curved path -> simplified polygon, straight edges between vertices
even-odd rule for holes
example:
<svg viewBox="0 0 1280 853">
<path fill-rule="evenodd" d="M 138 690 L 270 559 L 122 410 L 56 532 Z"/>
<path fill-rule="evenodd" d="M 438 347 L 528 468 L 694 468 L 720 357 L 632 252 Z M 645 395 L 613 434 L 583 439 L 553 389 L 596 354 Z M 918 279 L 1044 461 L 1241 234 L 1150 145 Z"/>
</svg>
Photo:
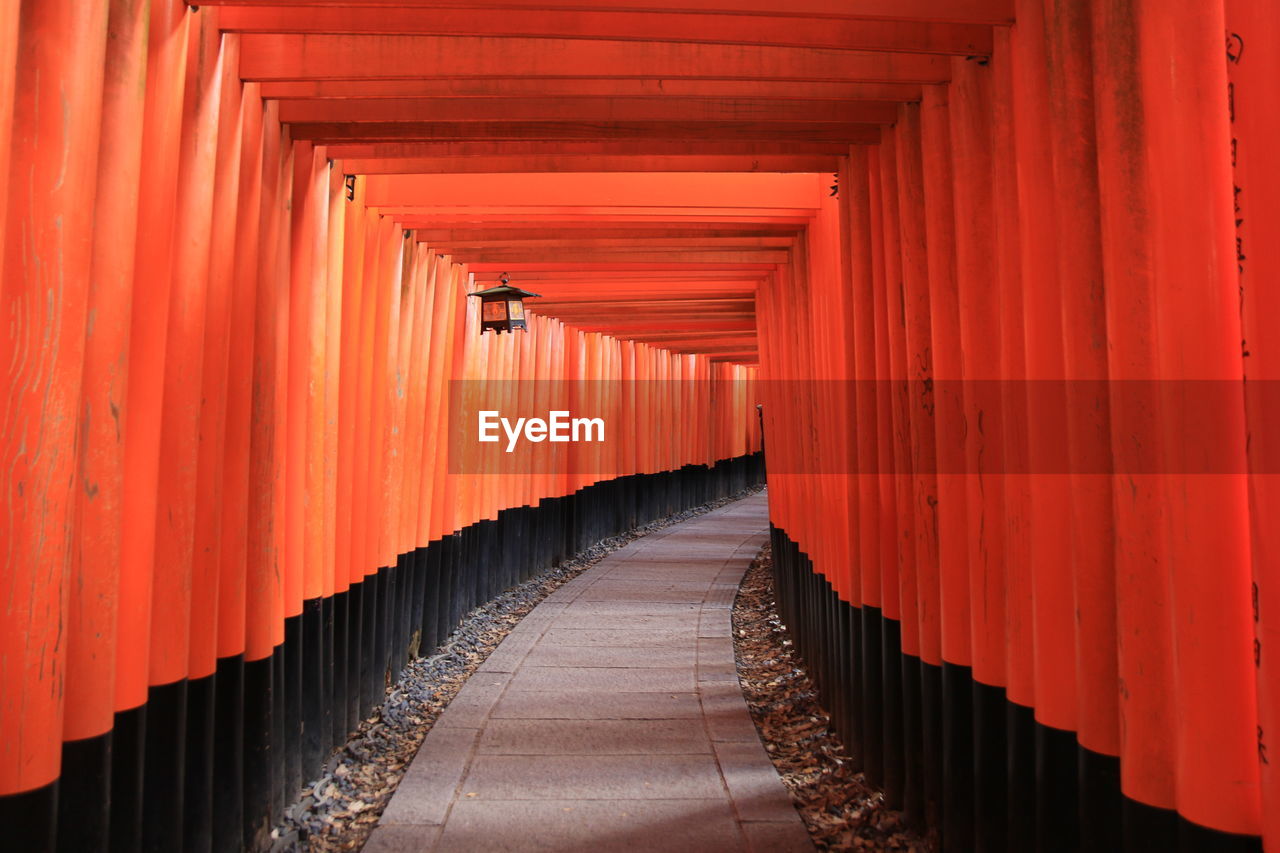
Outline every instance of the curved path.
<svg viewBox="0 0 1280 853">
<path fill-rule="evenodd" d="M 756 734 L 737 681 L 731 636 L 731 607 L 741 576 L 768 536 L 767 499 L 762 493 L 633 541 L 550 595 L 520 622 L 458 694 L 433 727 L 365 847 L 365 853 L 445 851 L 582 851 L 750 851 L 783 853 L 814 848 Z"/>
</svg>

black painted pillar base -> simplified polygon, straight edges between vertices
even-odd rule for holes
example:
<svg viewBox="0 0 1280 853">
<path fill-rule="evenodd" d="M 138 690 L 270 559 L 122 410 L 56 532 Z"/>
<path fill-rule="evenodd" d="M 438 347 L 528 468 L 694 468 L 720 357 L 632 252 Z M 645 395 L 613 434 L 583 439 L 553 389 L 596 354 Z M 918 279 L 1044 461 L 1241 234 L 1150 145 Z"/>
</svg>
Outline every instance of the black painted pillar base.
<svg viewBox="0 0 1280 853">
<path fill-rule="evenodd" d="M 216 675 L 215 720 L 213 750 L 214 756 L 212 846 L 213 853 L 237 853 L 242 847 L 245 789 L 244 785 L 245 739 L 244 664 L 243 655 L 219 659 Z"/>
<path fill-rule="evenodd" d="M 60 853 L 75 853 L 108 849 L 110 836 L 112 733 L 108 732 L 99 736 L 63 743 L 58 796 L 58 819 L 57 848 Z"/>
<path fill-rule="evenodd" d="M 1037 807 L 1035 734 L 1037 726 L 1033 708 L 1006 702 L 1006 771 L 1008 783 L 1006 791 L 1008 850 L 1034 850 L 1036 841 L 1036 811 Z"/>
<path fill-rule="evenodd" d="M 217 688 L 215 675 L 188 680 L 187 686 L 186 752 L 184 763 L 185 784 L 183 794 L 183 840 L 184 853 L 211 853 L 214 759 L 215 699 Z"/>
<path fill-rule="evenodd" d="M 136 853 L 141 849 L 144 787 L 146 709 L 145 705 L 126 711 L 120 711 L 115 714 L 112 735 L 111 793 L 110 805 L 110 850 L 114 853 Z"/>
<path fill-rule="evenodd" d="M 185 761 L 187 708 L 187 683 L 185 679 L 174 683 L 151 687 L 148 693 L 144 763 L 145 767 L 142 832 L 142 849 L 146 851 L 173 849 L 183 837 Z"/>
<path fill-rule="evenodd" d="M 1077 768 L 1080 838 L 1081 848 L 1087 850 L 1120 849 L 1123 843 L 1121 812 L 1120 764 L 1118 758 L 1093 752 L 1077 744 Z"/>
<path fill-rule="evenodd" d="M 14 850 L 36 853 L 53 853 L 57 848 L 57 828 L 59 785 L 56 781 L 45 786 L 22 793 L 0 796 L 0 827 L 4 827 L 4 841 L 7 850 L 11 844 Z"/>
<path fill-rule="evenodd" d="M 1078 850 L 1079 845 L 1078 792 L 1076 773 L 1076 746 L 1075 733 L 1036 724 L 1037 850 L 1043 853 L 1067 853 Z"/>
<path fill-rule="evenodd" d="M 980 853 L 1003 853 L 1007 850 L 1006 829 L 1009 821 L 1007 788 L 1008 750 L 1006 739 L 1006 698 L 1005 689 L 974 681 L 972 685 L 973 707 L 974 817 L 974 849 Z"/>
<path fill-rule="evenodd" d="M 243 668 L 243 779 L 242 847 L 249 850 L 258 850 L 267 844 L 273 823 L 272 798 L 274 792 L 282 788 L 278 775 L 280 771 L 272 745 L 275 680 L 273 676 L 275 656 L 268 656 L 260 659 L 245 661 Z"/>
</svg>

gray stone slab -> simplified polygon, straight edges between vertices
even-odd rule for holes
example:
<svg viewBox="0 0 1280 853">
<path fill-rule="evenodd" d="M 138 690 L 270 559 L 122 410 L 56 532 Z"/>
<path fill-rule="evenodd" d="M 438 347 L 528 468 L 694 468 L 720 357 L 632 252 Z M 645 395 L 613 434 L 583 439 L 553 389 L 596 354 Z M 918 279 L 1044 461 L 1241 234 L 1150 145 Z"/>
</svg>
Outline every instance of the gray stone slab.
<svg viewBox="0 0 1280 853">
<path fill-rule="evenodd" d="M 739 683 L 703 682 L 698 685 L 704 717 L 712 741 L 733 741 L 759 744 L 759 734 L 744 701 Z"/>
<path fill-rule="evenodd" d="M 361 849 L 363 853 L 429 853 L 433 848 L 440 834 L 440 826 L 387 825 L 381 824 L 375 828 Z"/>
<path fill-rule="evenodd" d="M 579 646 L 558 646 L 542 642 L 524 660 L 525 665 L 543 667 L 626 667 L 691 668 L 696 665 L 696 655 L 693 649 L 674 647 Z"/>
<path fill-rule="evenodd" d="M 703 800 L 519 801 L 500 802 L 471 800 L 458 803 L 436 850 L 442 853 L 477 853 L 482 850 L 497 853 L 603 853 L 607 851 L 626 851 L 630 853 L 736 853 L 747 850 L 746 842 L 724 799 Z"/>
<path fill-rule="evenodd" d="M 683 720 L 582 720 L 567 726 L 563 720 L 495 719 L 489 721 L 480 738 L 477 750 L 478 754 L 539 755 L 621 755 L 630 754 L 649 755 L 711 753 L 711 744 L 704 729 Z"/>
<path fill-rule="evenodd" d="M 725 586 L 719 588 L 713 587 L 709 590 L 704 599 L 703 604 L 703 608 L 712 608 L 724 610 L 731 610 L 737 593 L 737 588 Z"/>
<path fill-rule="evenodd" d="M 660 579 L 644 580 L 634 576 L 619 577 L 603 579 L 592 585 L 583 592 L 582 600 L 598 600 L 604 597 L 610 598 L 618 594 L 634 593 L 651 594 L 658 592 L 685 592 L 698 595 L 693 601 L 699 601 L 709 586 L 710 579 L 682 579 L 676 573 Z"/>
<path fill-rule="evenodd" d="M 724 788 L 715 758 L 708 755 L 587 755 L 549 756 L 476 755 L 462 786 L 462 795 L 467 798 L 509 800 L 550 799 L 712 799 L 724 796 Z"/>
<path fill-rule="evenodd" d="M 728 620 L 705 618 L 700 623 L 698 629 L 698 638 L 726 638 L 732 636 L 731 626 Z"/>
<path fill-rule="evenodd" d="M 492 718 L 583 720 L 592 719 L 678 719 L 697 720 L 703 715 L 697 695 L 691 692 L 576 694 L 570 697 L 557 692 L 507 690 L 490 713 Z"/>
<path fill-rule="evenodd" d="M 629 589 L 613 591 L 602 591 L 590 590 L 580 597 L 579 601 L 614 601 L 688 603 L 700 604 L 705 592 L 705 586 L 690 590 L 682 590 L 666 588 L 655 584 L 651 589 L 637 589 L 633 586 Z"/>
<path fill-rule="evenodd" d="M 479 734 L 478 730 L 436 726 L 430 731 L 380 819 L 379 825 L 438 825 L 443 823 L 460 784 L 466 773 Z"/>
<path fill-rule="evenodd" d="M 608 629 L 655 631 L 672 631 L 695 630 L 699 624 L 700 611 L 672 614 L 619 613 L 605 614 L 595 614 L 576 611 L 571 609 L 560 615 L 554 624 L 557 629 L 573 629 L 577 630 Z"/>
<path fill-rule="evenodd" d="M 523 648 L 514 647 L 505 649 L 500 648 L 491 653 L 479 667 L 477 671 L 488 673 L 514 673 L 525 658 L 533 644 L 531 643 Z"/>
<path fill-rule="evenodd" d="M 525 666 L 512 676 L 510 688 L 520 690 L 559 691 L 567 694 L 613 692 L 691 692 L 695 685 L 693 673 L 688 670 L 665 668 L 574 668 Z"/>
<path fill-rule="evenodd" d="M 737 685 L 739 680 L 736 668 L 733 663 L 718 662 L 709 664 L 705 663 L 699 663 L 697 669 L 697 679 L 699 683 L 718 682 Z"/>
<path fill-rule="evenodd" d="M 450 702 L 435 724 L 436 727 L 445 727 L 477 729 L 483 727 L 488 716 L 505 688 L 505 684 L 482 684 L 470 678 Z"/>
<path fill-rule="evenodd" d="M 780 822 L 751 822 L 741 824 L 741 828 L 746 835 L 751 853 L 813 853 L 815 848 L 809 835 L 802 822 L 797 820 Z"/>
<path fill-rule="evenodd" d="M 663 602 L 639 600 L 637 601 L 582 601 L 576 602 L 561 612 L 561 618 L 578 615 L 591 616 L 616 615 L 682 615 L 691 614 L 696 615 L 700 612 L 702 605 L 695 602 Z"/>
<path fill-rule="evenodd" d="M 697 652 L 700 661 L 717 662 L 734 661 L 735 651 L 732 638 L 700 638 L 697 642 Z"/>
<path fill-rule="evenodd" d="M 542 637 L 542 643 L 572 646 L 608 646 L 685 648 L 689 647 L 696 636 L 696 631 L 691 630 L 675 631 L 644 631 L 605 629 L 563 629 L 558 627 L 549 630 Z"/>
<path fill-rule="evenodd" d="M 723 777 L 740 819 L 746 821 L 773 821 L 800 820 L 787 791 L 761 744 L 757 743 L 735 742 L 716 742 L 714 748 Z"/>
</svg>

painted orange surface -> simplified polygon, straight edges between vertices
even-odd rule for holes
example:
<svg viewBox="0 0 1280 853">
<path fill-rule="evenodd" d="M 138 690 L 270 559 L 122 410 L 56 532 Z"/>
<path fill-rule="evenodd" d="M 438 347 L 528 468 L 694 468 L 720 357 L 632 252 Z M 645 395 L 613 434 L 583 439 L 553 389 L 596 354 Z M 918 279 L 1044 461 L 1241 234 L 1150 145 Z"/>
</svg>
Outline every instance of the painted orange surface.
<svg viewBox="0 0 1280 853">
<path fill-rule="evenodd" d="M 58 779 L 61 743 L 107 733 L 114 712 L 142 707 L 149 687 L 208 676 L 228 656 L 261 662 L 282 644 L 286 619 L 474 522 L 609 478 L 711 463 L 755 451 L 767 437 L 771 514 L 843 600 L 898 621 L 908 657 L 963 667 L 1090 751 L 1119 757 L 1123 794 L 1210 828 L 1280 840 L 1275 663 L 1277 457 L 1266 437 L 1279 410 L 1272 395 L 1279 176 L 1270 158 L 1280 13 L 1263 0 L 557 0 L 543 0 L 234 2 L 20 0 L 0 9 L 0 261 L 4 268 L 0 464 L 8 522 L 0 528 L 0 795 L 33 790 Z M 553 448 L 550 467 L 523 473 L 454 438 L 461 409 L 604 411 L 624 440 Z M 479 336 L 476 292 L 505 275 L 529 290 L 526 333 Z M 1203 381 L 1226 388 L 1211 409 L 1194 396 Z M 1156 468 L 1126 469 L 1137 448 Z"/>
</svg>

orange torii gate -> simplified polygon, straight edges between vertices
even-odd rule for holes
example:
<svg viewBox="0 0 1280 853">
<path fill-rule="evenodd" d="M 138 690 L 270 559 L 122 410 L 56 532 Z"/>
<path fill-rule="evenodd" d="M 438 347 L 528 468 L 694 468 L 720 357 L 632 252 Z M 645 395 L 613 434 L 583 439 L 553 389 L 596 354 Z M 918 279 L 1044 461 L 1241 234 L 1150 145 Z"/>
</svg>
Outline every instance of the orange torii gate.
<svg viewBox="0 0 1280 853">
<path fill-rule="evenodd" d="M 347 0 L 182 3 L 177 0 L 16 0 L 0 12 L 0 254 L 3 282 L 0 574 L 0 816 L 16 849 L 252 849 L 412 653 L 433 647 L 472 605 L 603 535 L 735 489 L 758 476 L 762 409 L 780 603 L 858 766 L 945 849 L 1255 849 L 1279 845 L 1277 617 L 1274 416 L 1278 174 L 1269 160 L 1280 13 L 1265 0 Z M 606 413 L 620 437 L 510 464 L 453 441 L 477 406 L 525 412 L 563 407 Z M 506 273 L 530 290 L 528 335 L 479 337 L 474 292 Z"/>
</svg>

